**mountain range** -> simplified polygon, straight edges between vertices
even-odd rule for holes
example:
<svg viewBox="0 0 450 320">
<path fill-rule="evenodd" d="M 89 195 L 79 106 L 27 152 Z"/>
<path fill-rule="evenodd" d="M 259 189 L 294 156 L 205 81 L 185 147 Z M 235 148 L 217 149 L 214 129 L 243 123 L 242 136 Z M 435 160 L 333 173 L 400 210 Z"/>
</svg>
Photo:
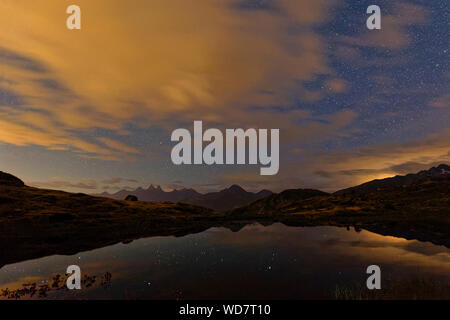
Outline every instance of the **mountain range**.
<svg viewBox="0 0 450 320">
<path fill-rule="evenodd" d="M 132 191 L 125 190 L 121 190 L 113 194 L 110 194 L 106 192 L 94 195 L 119 200 L 124 200 L 127 196 L 132 195 L 136 196 L 141 201 L 170 202 L 179 202 L 196 205 L 220 211 L 225 211 L 240 207 L 259 199 L 263 198 L 272 194 L 272 192 L 268 190 L 262 190 L 256 193 L 246 191 L 242 187 L 235 185 L 217 192 L 213 192 L 204 194 L 200 193 L 193 189 L 184 189 L 169 191 L 164 191 L 160 186 L 156 186 L 151 185 L 148 189 L 138 188 Z"/>
<path fill-rule="evenodd" d="M 119 200 L 124 200 L 127 196 L 132 195 L 136 196 L 141 201 L 172 202 L 180 202 L 199 206 L 219 211 L 228 211 L 238 209 L 234 213 L 245 210 L 247 214 L 250 212 L 264 212 L 276 210 L 285 210 L 288 203 L 292 204 L 289 210 L 294 210 L 295 207 L 294 203 L 314 197 L 329 196 L 338 202 L 346 196 L 365 196 L 377 193 L 379 197 L 383 193 L 388 196 L 401 190 L 405 191 L 412 186 L 429 182 L 433 180 L 450 177 L 450 166 L 443 164 L 428 170 L 424 170 L 414 174 L 408 174 L 404 176 L 397 176 L 389 178 L 375 180 L 330 194 L 318 190 L 306 189 L 292 189 L 276 194 L 268 190 L 262 190 L 256 193 L 248 192 L 238 185 L 234 185 L 221 191 L 202 194 L 193 189 L 183 189 L 164 192 L 160 186 L 151 185 L 148 189 L 138 188 L 132 191 L 121 190 L 113 194 L 105 193 L 94 195 Z M 408 195 L 404 194 L 401 196 L 405 197 Z"/>
<path fill-rule="evenodd" d="M 249 192 L 245 190 L 241 187 L 237 185 L 234 185 L 218 192 L 214 192 L 205 194 L 201 194 L 190 198 L 185 199 L 181 202 L 204 207 L 212 209 L 219 211 L 225 211 L 241 207 L 254 201 L 264 198 L 274 193 L 268 190 L 262 190 L 256 193 Z"/>
<path fill-rule="evenodd" d="M 336 214 L 345 213 L 348 217 L 348 213 L 385 213 L 394 212 L 398 214 L 404 213 L 409 215 L 426 212 L 430 214 L 434 213 L 445 214 L 445 219 L 449 219 L 450 205 L 450 166 L 442 164 L 437 167 L 407 175 L 375 180 L 330 194 L 318 190 L 304 189 L 294 189 L 284 191 L 278 194 L 274 194 L 232 211 L 233 215 L 261 216 L 287 214 L 302 214 L 321 213 Z"/>
<path fill-rule="evenodd" d="M 222 191 L 202 195 L 192 190 L 187 192 L 193 195 L 190 202 L 195 203 L 203 202 L 211 207 L 231 208 L 221 212 L 182 202 L 128 201 L 35 188 L 26 186 L 20 179 L 0 171 L 0 266 L 11 263 L 53 254 L 69 254 L 149 236 L 182 235 L 202 231 L 212 227 L 228 227 L 232 230 L 237 230 L 247 223 L 254 221 L 264 224 L 279 222 L 291 226 L 319 226 L 328 225 L 345 227 L 354 226 L 355 230 L 364 229 L 381 234 L 432 242 L 450 247 L 450 167 L 445 164 L 418 173 L 373 181 L 333 193 L 309 189 L 290 189 L 274 195 L 267 191 L 252 194 L 235 185 Z M 150 191 L 166 196 L 160 187 L 151 187 Z M 183 190 L 169 194 L 183 194 L 178 198 L 184 198 Z M 237 208 L 240 203 L 253 201 Z"/>
<path fill-rule="evenodd" d="M 115 193 L 111 194 L 106 192 L 100 194 L 96 194 L 93 196 L 99 196 L 119 200 L 123 200 L 129 195 L 133 195 L 137 197 L 141 201 L 170 202 L 179 202 L 185 199 L 188 199 L 194 197 L 202 195 L 193 189 L 184 189 L 168 191 L 164 191 L 160 186 L 155 186 L 151 185 L 146 189 L 140 187 L 136 189 L 131 191 L 127 190 L 121 190 Z"/>
</svg>

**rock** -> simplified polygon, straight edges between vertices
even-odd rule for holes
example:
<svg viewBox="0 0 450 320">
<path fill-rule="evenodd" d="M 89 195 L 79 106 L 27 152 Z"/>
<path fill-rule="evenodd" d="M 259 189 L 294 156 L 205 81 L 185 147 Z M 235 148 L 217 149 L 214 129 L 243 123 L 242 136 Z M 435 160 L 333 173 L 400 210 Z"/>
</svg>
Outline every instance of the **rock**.
<svg viewBox="0 0 450 320">
<path fill-rule="evenodd" d="M 12 186 L 19 186 L 17 187 L 25 186 L 24 182 L 16 177 L 10 174 L 0 171 L 0 187 L 1 185 Z"/>
<path fill-rule="evenodd" d="M 125 201 L 138 201 L 138 197 L 137 197 L 133 195 L 128 195 L 125 199 Z"/>
</svg>

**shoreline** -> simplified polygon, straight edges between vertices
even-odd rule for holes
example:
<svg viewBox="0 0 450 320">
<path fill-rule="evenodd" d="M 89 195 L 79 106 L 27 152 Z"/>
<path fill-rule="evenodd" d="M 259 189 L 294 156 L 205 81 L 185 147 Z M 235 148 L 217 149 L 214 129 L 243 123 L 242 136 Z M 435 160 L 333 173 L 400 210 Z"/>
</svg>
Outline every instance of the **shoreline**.
<svg viewBox="0 0 450 320">
<path fill-rule="evenodd" d="M 322 226 L 353 227 L 357 230 L 362 228 L 379 234 L 430 242 L 450 248 L 450 221 L 447 212 L 440 207 L 433 212 L 425 208 L 415 211 L 405 207 L 401 210 L 374 211 L 361 208 L 357 211 L 353 210 L 342 210 L 341 205 L 323 197 L 309 198 L 290 207 L 296 210 L 267 210 L 262 213 L 245 207 L 225 213 L 183 203 L 157 202 L 122 201 L 52 190 L 46 190 L 23 186 L 0 186 L 0 266 L 55 254 L 70 255 L 123 242 L 128 243 L 136 239 L 158 236 L 173 236 L 178 237 L 201 232 L 213 227 L 225 227 L 236 233 L 247 224 L 257 222 L 263 225 L 268 225 L 278 222 L 295 227 Z M 301 210 L 305 203 L 324 202 L 331 203 L 330 210 L 310 209 L 306 212 Z"/>
</svg>

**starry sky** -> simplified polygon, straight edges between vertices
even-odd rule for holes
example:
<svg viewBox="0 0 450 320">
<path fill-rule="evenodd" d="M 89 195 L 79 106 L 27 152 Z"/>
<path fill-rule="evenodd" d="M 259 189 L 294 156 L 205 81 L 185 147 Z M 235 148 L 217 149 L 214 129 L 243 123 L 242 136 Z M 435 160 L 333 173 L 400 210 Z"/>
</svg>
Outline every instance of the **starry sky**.
<svg viewBox="0 0 450 320">
<path fill-rule="evenodd" d="M 2 0 L 0 5 L 0 170 L 14 174 L 30 185 L 77 192 L 92 193 L 159 184 L 166 189 L 192 187 L 204 192 L 238 184 L 250 190 L 265 188 L 277 191 L 289 188 L 315 188 L 331 191 L 379 178 L 419 171 L 441 163 L 450 163 L 450 120 L 449 9 L 445 0 L 384 1 L 292 0 L 200 0 L 193 2 L 169 0 L 73 0 Z M 205 128 L 280 128 L 280 172 L 274 176 L 259 176 L 259 165 L 213 166 L 174 166 L 170 160 L 171 132 L 179 127 L 192 130 L 193 120 L 202 120 Z M 66 7 L 75 3 L 82 9 L 82 30 L 66 29 Z M 382 30 L 368 30 L 366 8 L 372 4 L 380 5 L 382 14 Z"/>
</svg>

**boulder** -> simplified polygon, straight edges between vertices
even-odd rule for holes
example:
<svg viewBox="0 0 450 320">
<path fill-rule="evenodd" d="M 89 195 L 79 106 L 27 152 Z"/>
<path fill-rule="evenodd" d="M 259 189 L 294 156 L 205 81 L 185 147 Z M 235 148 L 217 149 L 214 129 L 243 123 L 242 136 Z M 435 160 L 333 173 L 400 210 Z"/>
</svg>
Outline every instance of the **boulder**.
<svg viewBox="0 0 450 320">
<path fill-rule="evenodd" d="M 128 195 L 125 199 L 125 201 L 138 201 L 138 197 L 133 195 Z"/>
</svg>

